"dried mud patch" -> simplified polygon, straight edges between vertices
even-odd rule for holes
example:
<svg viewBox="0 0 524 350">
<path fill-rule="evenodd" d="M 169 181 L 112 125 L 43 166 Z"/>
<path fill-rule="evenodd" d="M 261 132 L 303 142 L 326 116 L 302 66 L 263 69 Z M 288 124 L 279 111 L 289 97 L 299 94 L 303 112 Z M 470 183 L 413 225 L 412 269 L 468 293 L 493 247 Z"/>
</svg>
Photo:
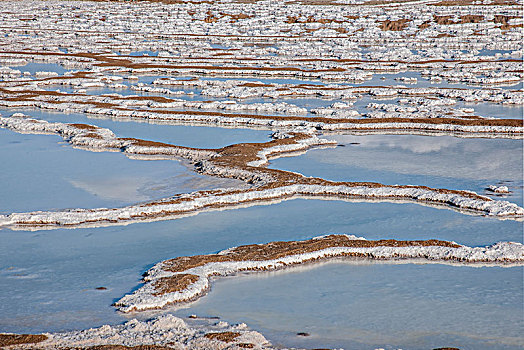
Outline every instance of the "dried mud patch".
<svg viewBox="0 0 524 350">
<path fill-rule="evenodd" d="M 178 291 L 186 289 L 190 285 L 196 282 L 199 278 L 198 276 L 190 274 L 178 274 L 173 276 L 160 278 L 153 283 L 156 292 L 152 295 L 160 295 L 164 294 Z"/>
</svg>

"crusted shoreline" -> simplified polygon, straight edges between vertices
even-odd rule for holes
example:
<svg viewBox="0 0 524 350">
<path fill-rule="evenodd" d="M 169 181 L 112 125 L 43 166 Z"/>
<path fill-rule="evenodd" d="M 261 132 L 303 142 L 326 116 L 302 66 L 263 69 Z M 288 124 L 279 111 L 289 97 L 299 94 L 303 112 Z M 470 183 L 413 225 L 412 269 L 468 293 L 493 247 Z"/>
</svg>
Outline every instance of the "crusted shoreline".
<svg viewBox="0 0 524 350">
<path fill-rule="evenodd" d="M 226 125 L 253 128 L 262 128 L 286 130 L 305 129 L 331 131 L 372 131 L 376 132 L 401 131 L 444 132 L 452 134 L 463 133 L 492 138 L 503 137 L 521 138 L 524 131 L 524 121 L 516 119 L 504 119 L 484 118 L 466 115 L 455 116 L 438 114 L 427 116 L 423 113 L 403 114 L 399 113 L 384 117 L 375 117 L 381 113 L 371 113 L 369 118 L 353 118 L 357 111 L 345 109 L 321 108 L 311 111 L 317 114 L 313 116 L 299 116 L 307 111 L 292 105 L 276 105 L 269 103 L 257 105 L 225 104 L 206 102 L 193 103 L 161 97 L 139 97 L 131 98 L 122 96 L 118 97 L 106 95 L 100 97 L 41 90 L 27 90 L 0 88 L 1 105 L 10 108 L 37 108 L 68 113 L 81 113 L 118 119 L 139 120 L 174 123 L 197 123 L 210 126 L 219 126 Z M 201 110 L 200 109 L 235 108 L 241 111 L 245 108 L 257 108 L 261 111 L 280 111 L 292 114 L 283 116 L 259 114 L 251 114 Z M 413 92 L 405 89 L 407 95 L 432 94 L 432 90 L 417 89 Z M 359 87 L 353 90 L 372 92 L 379 94 L 387 88 L 363 88 Z M 393 94 L 399 94 L 400 89 L 391 89 Z M 195 106 L 196 110 L 188 110 L 186 105 Z M 86 78 L 69 78 L 77 80 L 90 80 Z M 185 108 L 186 110 L 171 110 L 174 108 Z M 294 90 L 308 91 L 302 87 Z M 153 107 L 143 111 L 144 106 Z M 160 106 L 169 108 L 159 110 Z"/>
<path fill-rule="evenodd" d="M 387 185 L 369 182 L 337 182 L 308 177 L 293 172 L 264 168 L 268 160 L 289 153 L 304 151 L 314 146 L 333 145 L 332 141 L 323 140 L 313 134 L 296 132 L 292 133 L 275 132 L 272 141 L 265 143 L 236 144 L 218 149 L 198 149 L 131 138 L 118 138 L 110 130 L 86 124 L 51 123 L 27 117 L 21 114 L 15 114 L 10 117 L 0 117 L 0 126 L 20 133 L 58 134 L 75 147 L 98 151 L 102 150 L 117 151 L 135 158 L 165 157 L 169 159 L 183 159 L 189 162 L 197 172 L 206 175 L 242 180 L 253 186 L 249 190 L 221 189 L 195 192 L 119 208 L 77 209 L 58 211 L 43 211 L 23 213 L 15 213 L 0 216 L 0 227 L 41 229 L 59 226 L 70 228 L 84 226 L 102 225 L 167 219 L 192 214 L 204 210 L 225 209 L 236 206 L 257 204 L 261 201 L 274 201 L 304 197 L 320 196 L 325 198 L 336 199 L 401 200 L 447 207 L 483 215 L 520 220 L 524 215 L 524 209 L 513 203 L 497 200 L 468 191 L 436 189 L 425 186 L 399 185 Z"/>
<path fill-rule="evenodd" d="M 77 331 L 38 334 L 34 335 L 0 334 L 0 348 L 5 349 L 50 349 L 73 350 L 77 349 L 90 350 L 157 350 L 180 349 L 220 349 L 274 349 L 261 333 L 249 329 L 244 323 L 231 325 L 223 321 L 193 322 L 176 317 L 168 314 L 144 321 L 133 319 L 120 325 L 104 325 L 100 327 Z"/>
<path fill-rule="evenodd" d="M 501 242 L 488 247 L 468 247 L 452 242 L 435 240 L 417 241 L 407 241 L 387 240 L 369 241 L 358 237 L 346 235 L 329 235 L 303 241 L 275 242 L 234 247 L 216 254 L 181 257 L 160 262 L 146 272 L 144 279 L 144 285 L 131 294 L 125 296 L 115 303 L 119 311 L 128 312 L 162 308 L 167 305 L 196 300 L 210 290 L 211 278 L 236 274 L 243 271 L 271 271 L 294 265 L 334 258 L 416 261 L 422 260 L 434 263 L 457 263 L 471 265 L 519 266 L 524 264 L 524 249 L 522 244 L 513 242 Z"/>
<path fill-rule="evenodd" d="M 432 240 L 415 241 L 381 240 L 370 240 L 350 235 L 338 234 L 317 237 L 302 241 L 274 242 L 233 247 L 215 254 L 180 257 L 163 261 L 154 265 L 144 276 L 144 285 L 131 294 L 125 296 L 115 303 L 119 311 L 129 312 L 163 308 L 168 305 L 194 300 L 205 294 L 209 290 L 212 279 L 244 272 L 270 271 L 334 259 L 377 260 L 395 263 L 422 263 L 455 264 L 467 266 L 494 266 L 507 267 L 524 265 L 524 245 L 513 242 L 502 242 L 486 247 L 468 247 L 450 241 Z M 44 349 L 135 350 L 161 350 L 185 348 L 198 349 L 275 349 L 260 333 L 248 328 L 245 324 L 231 325 L 226 322 L 192 316 L 187 320 L 166 314 L 146 321 L 134 319 L 120 325 L 110 325 L 77 331 L 35 334 L 0 334 L 0 347 L 7 349 Z"/>
</svg>

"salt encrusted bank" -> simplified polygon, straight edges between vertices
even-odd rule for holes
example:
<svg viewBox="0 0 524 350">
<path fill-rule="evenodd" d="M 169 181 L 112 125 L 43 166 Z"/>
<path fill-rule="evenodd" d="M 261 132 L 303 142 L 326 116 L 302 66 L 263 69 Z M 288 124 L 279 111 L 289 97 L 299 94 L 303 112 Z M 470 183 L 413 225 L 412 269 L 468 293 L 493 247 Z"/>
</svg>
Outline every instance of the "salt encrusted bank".
<svg viewBox="0 0 524 350">
<path fill-rule="evenodd" d="M 24 230 L 93 227 L 172 219 L 208 211 L 275 203 L 296 198 L 354 201 L 389 201 L 414 203 L 499 219 L 523 220 L 524 208 L 499 198 L 509 197 L 519 203 L 518 183 L 501 175 L 482 185 L 484 195 L 469 191 L 432 188 L 418 184 L 392 185 L 370 182 L 337 182 L 265 167 L 271 159 L 300 154 L 314 147 L 336 147 L 335 143 L 322 138 L 322 134 L 372 134 L 447 135 L 459 138 L 522 139 L 524 134 L 523 107 L 523 0 L 414 0 L 253 1 L 233 0 L 201 1 L 8 1 L 0 13 L 0 126 L 19 133 L 60 135 L 70 146 L 91 151 L 120 152 L 129 158 L 181 160 L 198 174 L 244 181 L 243 187 L 193 192 L 118 208 L 73 209 L 0 214 L 0 229 Z M 508 267 L 524 265 L 523 245 L 515 242 L 501 242 L 485 247 L 470 247 L 447 241 L 370 241 L 350 235 L 329 235 L 307 240 L 234 247 L 216 254 L 181 257 L 160 262 L 148 271 L 143 286 L 115 303 L 118 309 L 125 312 L 158 308 L 199 298 L 208 291 L 214 278 L 244 271 L 273 270 L 325 259 L 375 259 L 393 263 L 426 263 Z M 273 347 L 259 332 L 220 321 L 185 319 L 164 315 L 147 321 L 137 320 L 80 331 L 31 335 L 0 334 L 0 347 L 30 349 L 117 349 L 145 346 L 154 349 L 269 349 Z M 130 122 L 269 130 L 272 139 L 265 143 L 241 143 L 215 149 L 194 148 L 136 138 L 117 137 L 113 131 L 97 126 L 102 118 L 117 123 Z M 61 124 L 27 116 L 33 113 L 53 121 L 52 113 L 61 114 Z M 94 121 L 66 122 L 73 112 Z"/>
<path fill-rule="evenodd" d="M 140 221 L 163 220 L 193 214 L 199 211 L 258 204 L 262 201 L 275 201 L 303 197 L 321 196 L 332 199 L 406 200 L 418 203 L 448 207 L 467 212 L 492 216 L 499 218 L 520 219 L 524 216 L 524 209 L 513 203 L 497 200 L 468 191 L 437 189 L 421 186 L 384 185 L 377 183 L 355 182 L 334 182 L 281 170 L 263 168 L 269 159 L 295 152 L 304 151 L 313 146 L 333 144 L 310 133 L 289 133 L 277 132 L 273 134 L 273 141 L 260 144 L 237 144 L 214 150 L 183 147 L 163 143 L 127 138 L 118 138 L 109 130 L 86 124 L 51 123 L 27 117 L 22 114 L 15 114 L 10 117 L 0 117 L 0 126 L 23 133 L 58 134 L 74 146 L 91 150 L 108 150 L 119 151 L 129 156 L 145 158 L 158 157 L 172 159 L 186 159 L 202 174 L 242 180 L 252 185 L 249 190 L 227 189 L 195 192 L 120 208 L 79 209 L 58 211 L 19 213 L 0 216 L 0 227 L 5 226 L 17 229 L 39 229 L 57 226 L 71 227 L 88 226 L 100 226 Z"/>
<path fill-rule="evenodd" d="M 40 335 L 22 336 L 17 337 L 9 334 L 0 334 L 0 344 L 4 344 L 3 349 L 106 349 L 102 346 L 114 346 L 110 349 L 135 349 L 141 346 L 156 350 L 179 349 L 241 349 L 245 348 L 260 349 L 274 349 L 271 345 L 260 333 L 251 330 L 244 324 L 231 325 L 223 321 L 207 322 L 200 324 L 193 322 L 189 324 L 182 319 L 171 315 L 163 315 L 147 321 L 141 321 L 133 319 L 121 325 L 105 325 L 98 328 L 93 328 L 84 330 L 59 333 L 44 333 Z"/>
<path fill-rule="evenodd" d="M 468 247 L 452 242 L 432 240 L 422 241 L 400 241 L 392 240 L 370 241 L 351 235 L 328 235 L 314 238 L 306 241 L 274 242 L 266 244 L 243 246 L 228 249 L 217 254 L 182 257 L 164 261 L 157 264 L 149 270 L 144 278 L 145 285 L 131 294 L 125 296 L 115 304 L 120 311 L 126 312 L 160 308 L 170 304 L 194 300 L 206 293 L 210 287 L 210 278 L 231 275 L 243 271 L 264 271 L 280 269 L 288 266 L 337 257 L 357 259 L 368 259 L 433 263 L 457 263 L 475 266 L 497 265 L 506 266 L 524 265 L 524 245 L 513 242 L 501 242 L 488 247 Z"/>
</svg>

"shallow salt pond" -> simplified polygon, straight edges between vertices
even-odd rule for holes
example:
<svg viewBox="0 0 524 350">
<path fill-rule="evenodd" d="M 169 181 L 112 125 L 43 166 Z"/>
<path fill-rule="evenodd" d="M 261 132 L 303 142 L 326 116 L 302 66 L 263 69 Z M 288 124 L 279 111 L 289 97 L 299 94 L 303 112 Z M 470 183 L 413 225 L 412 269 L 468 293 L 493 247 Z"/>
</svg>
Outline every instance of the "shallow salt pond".
<svg viewBox="0 0 524 350">
<path fill-rule="evenodd" d="M 66 69 L 61 65 L 57 63 L 47 63 L 33 62 L 29 62 L 23 66 L 12 66 L 9 68 L 20 70 L 22 73 L 27 72 L 34 76 L 36 72 L 56 72 L 60 76 L 67 72 L 72 71 L 71 69 Z"/>
<path fill-rule="evenodd" d="M 460 102 L 456 105 L 458 109 L 463 107 L 468 108 L 473 108 L 476 112 L 473 114 L 480 116 L 485 117 L 507 119 L 523 119 L 523 110 L 522 106 L 505 105 L 489 103 L 466 103 Z"/>
<path fill-rule="evenodd" d="M 282 271 L 247 275 L 226 278 L 215 281 L 209 294 L 186 309 L 176 311 L 177 315 L 187 316 L 194 314 L 202 317 L 219 315 L 228 322 L 244 322 L 251 327 L 259 330 L 275 345 L 291 347 L 342 347 L 346 349 L 373 349 L 377 347 L 388 349 L 430 349 L 442 347 L 456 347 L 462 349 L 521 349 L 524 339 L 521 331 L 524 324 L 522 317 L 524 311 L 523 302 L 522 268 L 482 267 L 407 264 L 399 265 L 379 263 L 330 262 L 300 267 Z M 296 333 L 306 333 L 310 336 L 301 336 Z"/>
<path fill-rule="evenodd" d="M 214 253 L 233 246 L 284 240 L 300 240 L 331 233 L 348 233 L 372 239 L 436 239 L 454 240 L 462 244 L 477 246 L 491 244 L 498 241 L 522 241 L 522 223 L 510 220 L 502 221 L 486 217 L 465 215 L 451 210 L 433 208 L 415 204 L 326 201 L 297 199 L 268 206 L 256 206 L 233 210 L 209 212 L 175 220 L 98 228 L 66 229 L 32 232 L 0 230 L 0 303 L 0 329 L 5 332 L 35 332 L 80 329 L 123 322 L 125 317 L 117 313 L 111 304 L 139 286 L 142 273 L 159 261 L 179 256 Z M 295 314 L 311 315 L 310 306 L 315 300 L 311 299 L 296 307 Z M 252 305 L 242 315 L 239 311 L 237 322 L 251 319 L 256 300 L 264 300 L 254 298 Z M 481 278 L 502 289 L 497 276 L 487 274 Z M 331 327 L 324 317 L 318 320 L 318 327 Z M 392 318 L 396 315 L 392 310 L 382 310 L 384 317 Z M 339 284 L 341 279 L 335 276 L 324 284 Z M 440 278 L 454 278 L 445 270 Z M 297 298 L 308 299 L 308 294 L 297 293 Z M 263 284 L 277 288 L 269 278 Z M 496 314 L 491 318 L 492 322 L 502 322 Z M 149 316 L 130 314 L 127 318 Z M 286 301 L 282 299 L 281 308 L 286 308 Z M 279 315 L 269 323 L 278 323 Z M 515 309 L 522 304 L 511 302 Z M 236 295 L 236 290 L 223 285 Z M 229 317 L 226 313 L 212 316 Z M 103 286 L 108 290 L 95 290 Z M 292 330 L 299 333 L 303 329 Z"/>
<path fill-rule="evenodd" d="M 4 129 L 0 129 L 0 161 L 3 169 L 0 173 L 0 213 L 5 214 L 16 212 L 73 208 L 116 207 L 154 199 L 168 197 L 178 193 L 190 192 L 197 189 L 205 189 L 242 184 L 238 181 L 224 180 L 199 175 L 191 171 L 180 162 L 171 160 L 161 160 L 147 161 L 130 159 L 118 152 L 92 152 L 74 148 L 63 142 L 61 137 L 50 135 L 36 135 L 20 134 Z"/>
<path fill-rule="evenodd" d="M 267 130 L 259 130 L 235 128 L 206 127 L 202 126 L 180 125 L 173 125 L 149 122 L 145 120 L 141 121 L 136 121 L 117 119 L 108 119 L 91 117 L 87 117 L 83 114 L 70 114 L 58 113 L 36 110 L 27 110 L 11 109 L 13 110 L 0 109 L 0 114 L 5 116 L 11 115 L 16 112 L 22 113 L 31 117 L 44 120 L 51 122 L 74 123 L 82 123 L 94 125 L 112 130 L 117 137 L 132 137 L 152 141 L 168 143 L 180 146 L 199 148 L 219 148 L 233 144 L 247 142 L 261 143 L 269 141 L 271 132 Z"/>
<path fill-rule="evenodd" d="M 523 168 L 522 162 L 523 148 L 522 140 L 502 139 L 472 139 L 447 136 L 385 135 L 325 135 L 324 137 L 336 141 L 344 147 L 311 150 L 299 156 L 276 159 L 271 161 L 270 168 L 294 171 L 306 175 L 337 181 L 366 181 L 394 185 L 423 185 L 436 188 L 467 190 L 514 202 L 523 206 L 523 182 L 522 178 Z M 507 186 L 512 193 L 508 195 L 495 195 L 485 189 L 490 185 Z"/>
</svg>

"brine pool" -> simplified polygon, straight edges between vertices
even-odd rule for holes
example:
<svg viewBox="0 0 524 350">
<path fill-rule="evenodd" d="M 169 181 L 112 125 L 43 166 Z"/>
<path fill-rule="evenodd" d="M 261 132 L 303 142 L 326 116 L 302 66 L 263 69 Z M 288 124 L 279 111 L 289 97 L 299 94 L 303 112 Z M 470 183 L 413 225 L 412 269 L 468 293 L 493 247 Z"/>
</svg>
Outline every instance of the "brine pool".
<svg viewBox="0 0 524 350">
<path fill-rule="evenodd" d="M 0 160 L 2 167 L 0 174 L 0 214 L 40 210 L 55 210 L 69 208 L 92 208 L 103 207 L 112 208 L 172 196 L 176 194 L 208 189 L 246 185 L 241 181 L 200 175 L 193 172 L 188 165 L 175 160 L 143 160 L 131 159 L 118 152 L 93 152 L 74 148 L 55 135 L 34 135 L 20 134 L 4 129 L 0 129 Z M 208 145 L 219 146 L 235 141 L 213 136 L 222 133 L 221 129 L 208 128 L 203 133 L 208 135 Z M 189 140 L 192 132 L 198 134 L 199 128 L 183 127 L 175 128 Z M 152 138 L 156 141 L 166 137 L 177 138 L 174 132 L 170 137 L 167 133 Z M 268 132 L 264 133 L 253 139 L 266 141 Z M 137 134 L 146 135 L 147 131 Z"/>
<path fill-rule="evenodd" d="M 335 140 L 341 147 L 325 149 L 313 149 L 302 155 L 271 160 L 270 168 L 292 171 L 307 175 L 337 181 L 369 181 L 392 185 L 396 184 L 403 185 L 415 184 L 438 188 L 473 191 L 497 199 L 510 201 L 523 206 L 523 145 L 522 140 L 504 139 L 462 138 L 447 136 L 387 135 L 324 135 L 328 139 Z M 507 186 L 511 193 L 503 195 L 495 194 L 487 189 L 490 185 Z"/>
<path fill-rule="evenodd" d="M 274 272 L 244 275 L 219 279 L 213 283 L 211 292 L 199 300 L 182 308 L 128 315 L 118 314 L 110 304 L 139 287 L 142 273 L 159 261 L 179 256 L 214 253 L 238 245 L 287 240 L 300 240 L 331 233 L 346 233 L 373 239 L 423 240 L 428 239 L 450 240 L 470 246 L 484 246 L 500 241 L 523 241 L 522 222 L 466 214 L 447 208 L 400 202 L 345 201 L 311 199 L 298 199 L 228 210 L 206 212 L 174 220 L 94 228 L 64 229 L 31 232 L 0 229 L 0 331 L 5 332 L 30 333 L 72 330 L 121 323 L 130 318 L 145 318 L 168 312 L 178 315 L 217 316 L 232 323 L 243 322 L 260 331 L 277 346 L 316 348 L 321 347 L 342 347 L 348 349 L 426 349 L 448 346 L 463 349 L 521 349 L 523 345 L 523 267 L 473 267 L 430 264 L 389 264 L 373 262 L 335 261 Z M 175 161 L 153 161 L 133 160 L 114 152 L 96 153 L 72 148 L 57 136 L 17 134 L 0 128 L 0 157 L 2 161 L 0 203 L 0 213 L 71 207 L 118 206 L 196 189 L 198 184 L 213 187 L 224 183 L 208 182 Z M 334 180 L 411 184 L 471 190 L 484 194 L 488 185 L 507 185 L 513 193 L 502 198 L 522 205 L 522 140 L 466 139 L 447 136 L 369 135 L 324 135 L 345 146 L 328 149 L 314 149 L 300 156 L 273 160 L 270 166 Z M 83 116 L 27 111 L 36 117 L 51 121 L 90 123 L 111 129 L 119 136 L 134 137 L 195 147 L 219 147 L 240 142 L 264 142 L 269 140 L 269 131 L 174 126 L 87 118 Z"/>
<path fill-rule="evenodd" d="M 176 220 L 97 228 L 67 229 L 33 232 L 0 230 L 0 306 L 0 329 L 5 332 L 35 332 L 80 329 L 123 322 L 126 317 L 148 317 L 152 315 L 120 315 L 110 304 L 140 286 L 140 275 L 157 262 L 178 256 L 213 253 L 232 246 L 281 240 L 299 240 L 330 233 L 351 233 L 373 239 L 437 239 L 452 240 L 468 245 L 487 245 L 501 240 L 522 241 L 522 226 L 520 222 L 466 215 L 450 210 L 434 208 L 415 204 L 352 202 L 296 199 L 268 206 L 256 206 L 233 210 L 208 212 Z M 425 294 L 432 286 L 442 288 L 454 287 L 444 295 L 458 294 L 449 300 L 463 312 L 488 318 L 484 321 L 464 323 L 457 337 L 442 335 L 444 345 L 457 338 L 464 344 L 477 344 L 474 334 L 485 332 L 489 322 L 504 325 L 496 328 L 495 342 L 502 345 L 502 338 L 512 338 L 521 325 L 506 321 L 509 314 L 518 312 L 522 305 L 522 268 L 477 268 L 457 266 L 417 265 L 394 265 L 378 268 L 342 264 L 333 266 L 333 272 L 325 273 L 315 268 L 310 272 L 275 274 L 253 275 L 243 288 L 246 278 L 218 280 L 210 294 L 186 309 L 173 311 L 179 315 L 219 316 L 232 322 L 245 322 L 255 329 L 266 331 L 270 340 L 292 346 L 318 347 L 337 343 L 351 349 L 361 338 L 345 338 L 347 333 L 358 334 L 354 329 L 363 329 L 367 344 L 389 344 L 390 339 L 376 331 L 384 325 L 373 324 L 370 315 L 378 315 L 392 324 L 388 334 L 403 328 L 395 322 L 410 322 L 425 315 L 424 329 L 432 329 L 428 341 L 448 332 L 443 300 L 437 302 Z M 384 281 L 400 297 L 407 283 L 393 276 L 412 275 L 414 288 L 403 300 L 401 317 L 394 309 L 384 307 L 383 294 L 375 292 L 372 281 Z M 351 310 L 359 296 L 367 299 L 362 323 L 358 326 L 360 317 L 349 319 L 340 310 Z M 354 296 L 347 299 L 341 297 L 330 300 L 336 286 Z M 479 306 L 498 293 L 504 305 Z M 288 292 L 298 301 L 291 309 L 287 298 L 280 298 Z M 312 337 L 296 338 L 296 332 L 310 332 Z M 408 297 L 413 297 L 416 307 L 408 307 Z M 407 336 L 400 344 L 414 344 Z M 292 284 L 310 287 L 288 289 Z M 277 296 L 271 293 L 264 295 L 273 287 Z M 242 289 L 251 284 L 253 288 L 248 291 Z M 288 319 L 287 328 L 279 327 Z M 319 292 L 326 302 L 319 302 Z M 504 296 L 509 293 L 515 294 L 509 299 Z M 314 317 L 319 317 L 315 322 L 307 323 Z M 454 286 L 463 282 L 464 288 Z M 314 284 L 328 289 L 314 288 Z M 221 305 L 215 304 L 218 297 Z M 275 291 L 282 287 L 282 293 Z"/>
<path fill-rule="evenodd" d="M 219 315 L 228 322 L 243 322 L 261 331 L 276 345 L 291 347 L 363 349 L 433 349 L 443 347 L 454 347 L 462 349 L 519 349 L 524 343 L 522 314 L 524 310 L 522 303 L 522 268 L 481 267 L 406 264 L 402 265 L 365 262 L 335 262 L 293 268 L 285 271 L 229 277 L 216 281 L 210 294 L 195 303 L 187 310 L 180 310 L 175 313 L 180 316 L 187 316 L 192 313 L 202 317 Z"/>
<path fill-rule="evenodd" d="M 49 122 L 74 123 L 81 123 L 94 125 L 111 130 L 118 137 L 132 137 L 152 141 L 168 143 L 179 146 L 198 148 L 220 148 L 226 146 L 243 142 L 251 142 L 260 143 L 269 141 L 271 132 L 266 130 L 198 126 L 188 125 L 173 125 L 162 123 L 155 123 L 144 121 L 87 117 L 86 115 L 78 113 L 67 114 L 63 113 L 58 113 L 29 109 L 0 109 L 0 115 L 7 116 L 17 113 L 21 113 L 37 119 L 45 120 Z"/>
</svg>

